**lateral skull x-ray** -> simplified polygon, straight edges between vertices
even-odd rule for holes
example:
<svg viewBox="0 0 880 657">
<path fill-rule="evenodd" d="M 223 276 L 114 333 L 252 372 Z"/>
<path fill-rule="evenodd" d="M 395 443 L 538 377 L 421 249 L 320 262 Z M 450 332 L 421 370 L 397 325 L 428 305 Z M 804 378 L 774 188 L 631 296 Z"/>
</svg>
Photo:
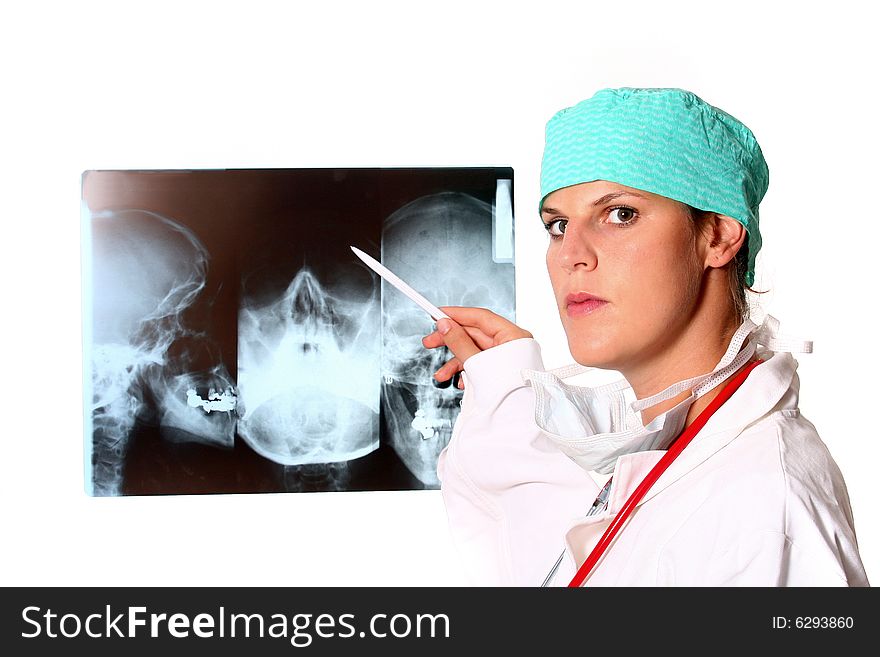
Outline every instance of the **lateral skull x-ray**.
<svg viewBox="0 0 880 657">
<path fill-rule="evenodd" d="M 432 375 L 451 355 L 446 349 L 426 350 L 420 341 L 434 323 L 421 309 L 363 265 L 348 248 L 351 244 L 364 248 L 437 305 L 485 306 L 515 321 L 512 239 L 512 169 L 354 169 L 86 172 L 83 177 L 85 354 L 87 491 L 95 495 L 437 488 L 436 459 L 450 437 L 463 394 L 452 383 L 438 384 Z"/>
<path fill-rule="evenodd" d="M 190 441 L 229 447 L 233 442 L 235 395 L 231 379 L 222 364 L 196 370 L 198 357 L 187 344 L 201 337 L 186 328 L 181 316 L 204 288 L 207 251 L 190 230 L 158 214 L 142 210 L 102 211 L 90 216 L 93 263 L 92 276 L 98 287 L 93 296 L 92 362 L 93 401 L 91 410 L 94 424 L 93 447 L 94 486 L 96 494 L 118 495 L 129 434 L 137 418 L 152 412 L 165 440 Z M 151 396 L 155 404 L 146 403 Z"/>
</svg>

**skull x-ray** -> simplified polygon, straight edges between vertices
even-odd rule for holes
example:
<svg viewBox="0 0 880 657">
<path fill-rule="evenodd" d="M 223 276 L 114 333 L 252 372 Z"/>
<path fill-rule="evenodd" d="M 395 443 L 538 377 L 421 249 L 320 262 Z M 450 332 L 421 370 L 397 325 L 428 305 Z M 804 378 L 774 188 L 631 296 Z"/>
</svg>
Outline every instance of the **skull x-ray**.
<svg viewBox="0 0 880 657">
<path fill-rule="evenodd" d="M 96 494 L 109 495 L 119 494 L 127 445 L 136 420 L 151 415 L 164 440 L 190 442 L 229 447 L 233 444 L 235 396 L 233 383 L 222 363 L 206 363 L 195 346 L 203 336 L 188 328 L 181 317 L 205 287 L 206 249 L 190 230 L 154 212 L 132 209 L 96 212 L 90 216 L 92 267 L 92 278 L 100 288 L 93 290 L 92 357 L 93 484 Z"/>
<path fill-rule="evenodd" d="M 514 321 L 512 169 L 471 168 L 463 169 L 325 169 L 165 171 L 87 171 L 83 177 L 83 227 L 86 489 L 92 495 L 423 489 L 437 488 L 436 459 L 450 437 L 463 394 L 453 382 L 438 386 L 432 375 L 452 354 L 443 349 L 426 350 L 420 341 L 434 323 L 421 309 L 366 267 L 348 248 L 352 244 L 372 254 L 437 305 L 484 306 Z"/>
<path fill-rule="evenodd" d="M 382 261 L 390 269 L 437 305 L 488 307 L 508 318 L 513 318 L 515 301 L 512 265 L 509 259 L 493 257 L 493 204 L 459 192 L 446 192 L 421 197 L 398 209 L 385 220 L 382 235 Z M 435 468 L 439 454 L 449 441 L 463 394 L 457 386 L 458 378 L 439 383 L 432 376 L 453 354 L 445 348 L 426 350 L 421 343 L 421 337 L 432 331 L 433 320 L 410 300 L 383 280 L 382 306 L 383 324 L 382 340 L 383 409 L 388 420 L 388 441 L 411 473 L 428 487 L 440 487 Z"/>
</svg>

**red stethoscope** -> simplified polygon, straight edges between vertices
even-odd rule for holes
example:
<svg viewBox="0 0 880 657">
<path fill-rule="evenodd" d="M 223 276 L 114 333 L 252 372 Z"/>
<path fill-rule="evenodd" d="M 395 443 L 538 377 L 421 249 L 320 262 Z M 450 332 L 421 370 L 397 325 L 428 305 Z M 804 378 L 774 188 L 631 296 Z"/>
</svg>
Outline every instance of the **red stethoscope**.
<svg viewBox="0 0 880 657">
<path fill-rule="evenodd" d="M 578 570 L 567 587 L 580 587 L 589 575 L 642 498 L 662 474 L 692 440 L 718 408 L 741 386 L 753 368 L 764 361 L 760 359 L 749 364 L 728 383 L 700 414 L 676 439 L 635 490 L 614 518 L 588 557 Z"/>
</svg>

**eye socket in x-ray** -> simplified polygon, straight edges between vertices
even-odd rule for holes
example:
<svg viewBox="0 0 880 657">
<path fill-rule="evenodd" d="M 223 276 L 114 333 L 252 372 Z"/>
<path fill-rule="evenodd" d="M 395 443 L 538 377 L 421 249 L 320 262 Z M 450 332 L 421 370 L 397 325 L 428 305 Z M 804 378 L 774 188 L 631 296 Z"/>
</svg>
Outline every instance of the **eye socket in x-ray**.
<svg viewBox="0 0 880 657">
<path fill-rule="evenodd" d="M 426 350 L 420 342 L 434 322 L 416 305 L 366 267 L 348 248 L 353 244 L 372 254 L 437 305 L 483 306 L 514 320 L 512 169 L 465 168 L 461 169 L 318 169 L 169 171 L 87 171 L 83 177 L 85 383 L 87 392 L 85 447 L 87 490 L 94 495 L 303 491 L 437 488 L 436 457 L 448 442 L 463 394 L 453 385 L 438 385 L 432 374 L 452 355 L 444 349 Z"/>
</svg>

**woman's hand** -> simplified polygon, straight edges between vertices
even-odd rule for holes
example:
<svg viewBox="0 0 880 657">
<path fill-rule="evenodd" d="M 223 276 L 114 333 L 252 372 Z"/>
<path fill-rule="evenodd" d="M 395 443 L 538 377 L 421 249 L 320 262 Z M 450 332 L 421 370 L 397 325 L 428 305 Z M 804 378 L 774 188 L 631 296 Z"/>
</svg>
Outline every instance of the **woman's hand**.
<svg viewBox="0 0 880 657">
<path fill-rule="evenodd" d="M 421 339 L 425 348 L 447 347 L 455 355 L 435 373 L 434 377 L 439 381 L 447 380 L 463 370 L 465 361 L 471 356 L 482 351 L 519 338 L 534 338 L 531 333 L 488 309 L 476 307 L 458 307 L 440 306 L 441 310 L 451 317 L 453 321 L 444 319 L 438 320 L 436 330 Z M 463 380 L 459 380 L 459 388 L 464 388 Z"/>
</svg>

